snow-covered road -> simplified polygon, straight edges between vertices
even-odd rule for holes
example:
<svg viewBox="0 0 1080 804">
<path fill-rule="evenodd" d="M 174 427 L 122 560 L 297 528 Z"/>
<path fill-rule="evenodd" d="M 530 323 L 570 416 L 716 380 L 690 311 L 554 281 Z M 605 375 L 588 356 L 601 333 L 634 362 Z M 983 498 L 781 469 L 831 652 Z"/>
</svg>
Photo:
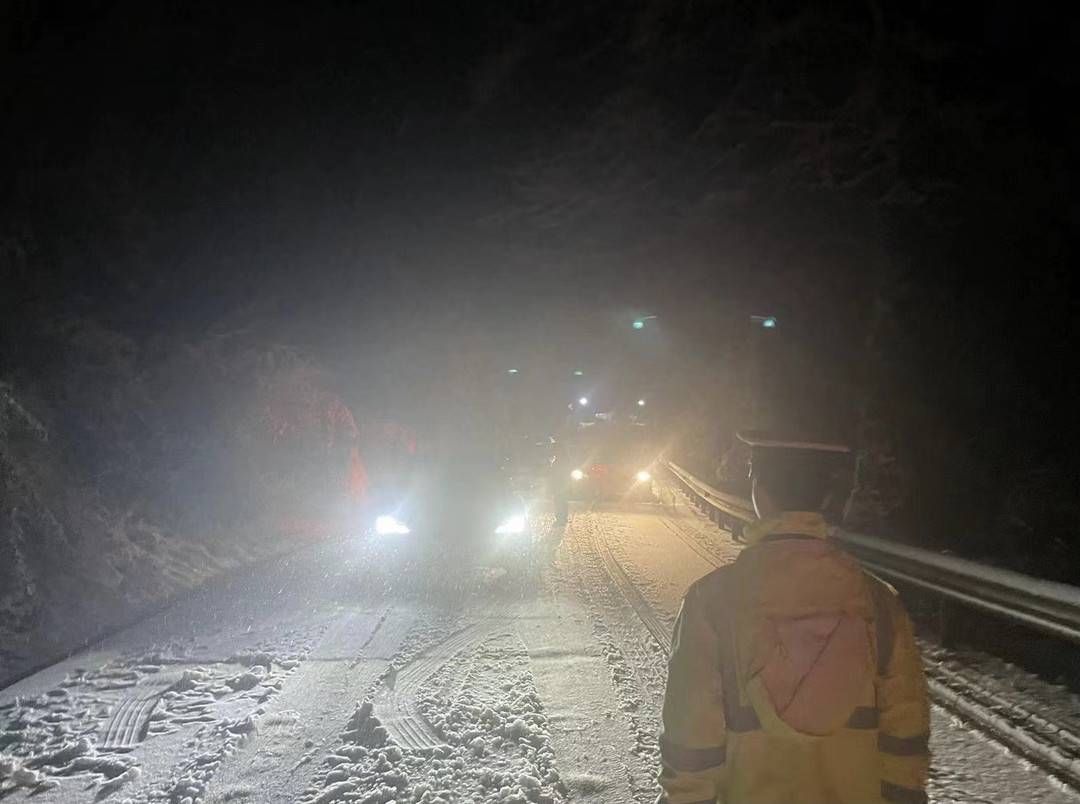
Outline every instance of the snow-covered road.
<svg viewBox="0 0 1080 804">
<path fill-rule="evenodd" d="M 713 566 L 732 560 L 739 550 L 729 536 L 682 507 L 639 506 L 577 511 L 560 544 L 550 542 L 538 590 L 527 592 L 495 579 L 459 593 L 419 594 L 413 589 L 388 590 L 370 576 L 363 542 L 326 544 L 235 576 L 100 644 L 0 692 L 0 800 L 39 802 L 482 802 L 651 802 L 656 796 L 657 734 L 671 624 L 686 586 Z M 941 802 L 1080 802 L 1080 797 L 990 740 L 935 708 L 933 800 Z"/>
</svg>

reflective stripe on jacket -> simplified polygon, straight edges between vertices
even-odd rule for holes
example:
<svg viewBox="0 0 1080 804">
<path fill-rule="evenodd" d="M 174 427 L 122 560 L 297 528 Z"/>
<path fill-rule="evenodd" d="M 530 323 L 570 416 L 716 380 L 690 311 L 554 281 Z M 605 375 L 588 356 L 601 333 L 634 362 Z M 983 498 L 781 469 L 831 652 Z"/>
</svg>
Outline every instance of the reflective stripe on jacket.
<svg viewBox="0 0 1080 804">
<path fill-rule="evenodd" d="M 747 531 L 750 544 L 736 561 L 697 581 L 687 593 L 676 624 L 663 714 L 661 800 L 670 804 L 785 804 L 789 802 L 861 804 L 924 802 L 928 770 L 929 711 L 926 684 L 910 620 L 892 588 L 864 572 L 854 559 L 825 539 L 825 522 L 816 514 L 797 513 L 762 522 Z"/>
</svg>

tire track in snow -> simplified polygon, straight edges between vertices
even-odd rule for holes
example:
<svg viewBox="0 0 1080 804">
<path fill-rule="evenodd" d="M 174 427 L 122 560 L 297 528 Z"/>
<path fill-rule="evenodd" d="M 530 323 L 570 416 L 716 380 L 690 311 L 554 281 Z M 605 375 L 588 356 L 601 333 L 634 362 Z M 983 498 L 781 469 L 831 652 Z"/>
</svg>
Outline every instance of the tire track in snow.
<svg viewBox="0 0 1080 804">
<path fill-rule="evenodd" d="M 599 551 L 608 575 L 627 603 L 633 610 L 664 652 L 665 656 L 670 656 L 672 641 L 671 633 L 653 608 L 623 568 L 612 551 L 608 540 L 602 532 L 596 540 L 599 544 Z"/>
<path fill-rule="evenodd" d="M 568 531 L 560 555 L 565 576 L 583 602 L 593 624 L 593 637 L 600 646 L 610 673 L 610 679 L 633 744 L 631 751 L 636 760 L 625 765 L 626 780 L 637 803 L 651 804 L 659 791 L 656 780 L 659 769 L 658 735 L 663 691 L 667 670 L 663 644 L 650 629 L 643 630 L 639 611 L 630 605 L 616 579 L 612 578 L 600 542 L 602 538 L 596 531 L 603 529 L 607 514 L 590 512 L 576 515 Z"/>
<path fill-rule="evenodd" d="M 708 564 L 715 568 L 723 566 L 724 562 L 721 556 L 717 555 L 706 549 L 694 538 L 685 531 L 682 525 L 667 517 L 663 517 L 661 521 L 667 529 Z"/>
<path fill-rule="evenodd" d="M 100 745 L 101 750 L 129 750 L 146 738 L 151 717 L 163 694 L 179 680 L 179 674 L 169 674 L 144 682 L 149 689 L 143 690 L 141 694 L 125 698 L 116 708 L 105 725 Z"/>
<path fill-rule="evenodd" d="M 320 639 L 300 665 L 287 677 L 281 690 L 257 719 L 257 728 L 241 746 L 223 756 L 201 801 L 213 804 L 245 799 L 267 804 L 282 804 L 299 800 L 316 769 L 316 759 L 335 743 L 349 706 L 370 693 L 416 619 L 412 608 L 390 606 L 375 610 L 358 609 L 333 612 Z"/>
<path fill-rule="evenodd" d="M 149 719 L 160 698 L 160 694 L 154 694 L 149 696 L 128 698 L 118 705 L 106 726 L 100 748 L 104 750 L 118 750 L 128 749 L 144 739 L 149 723 Z"/>
<path fill-rule="evenodd" d="M 474 651 L 498 633 L 499 628 L 506 628 L 505 611 L 491 613 L 483 620 L 460 629 L 430 648 L 424 651 L 400 668 L 390 671 L 374 697 L 375 710 L 384 728 L 400 745 L 411 748 L 432 748 L 442 745 L 443 741 L 417 709 L 417 699 L 421 687 L 444 666 L 462 654 Z"/>
</svg>

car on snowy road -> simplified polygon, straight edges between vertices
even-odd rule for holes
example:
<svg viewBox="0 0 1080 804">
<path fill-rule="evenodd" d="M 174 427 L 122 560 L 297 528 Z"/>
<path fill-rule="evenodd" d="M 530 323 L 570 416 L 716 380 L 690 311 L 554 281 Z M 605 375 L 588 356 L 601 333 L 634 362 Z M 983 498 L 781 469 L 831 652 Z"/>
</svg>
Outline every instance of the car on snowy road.
<svg viewBox="0 0 1080 804">
<path fill-rule="evenodd" d="M 571 449 L 571 481 L 570 498 L 577 500 L 648 501 L 654 499 L 653 474 L 658 452 L 650 442 L 648 429 L 638 425 L 623 426 L 600 424 L 587 428 L 579 428 Z"/>
<path fill-rule="evenodd" d="M 374 491 L 363 533 L 364 541 L 381 568 L 397 571 L 444 575 L 452 579 L 466 576 L 477 568 L 497 570 L 517 576 L 531 571 L 535 541 L 526 500 L 513 489 L 509 478 L 500 470 L 499 459 L 483 452 L 463 451 L 436 457 L 419 457 L 411 467 Z"/>
<path fill-rule="evenodd" d="M 540 491 L 548 474 L 555 447 L 555 441 L 550 435 L 525 435 L 509 440 L 503 448 L 502 471 L 507 476 L 512 487 L 520 493 L 527 495 L 534 494 Z"/>
</svg>

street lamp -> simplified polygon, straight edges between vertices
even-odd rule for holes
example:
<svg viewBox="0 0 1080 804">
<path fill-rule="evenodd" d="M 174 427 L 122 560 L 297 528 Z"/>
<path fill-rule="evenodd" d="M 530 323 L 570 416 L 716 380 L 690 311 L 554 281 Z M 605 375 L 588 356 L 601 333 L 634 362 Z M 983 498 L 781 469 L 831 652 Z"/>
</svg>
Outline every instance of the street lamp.
<svg viewBox="0 0 1080 804">
<path fill-rule="evenodd" d="M 638 407 L 642 407 L 646 406 L 646 400 L 644 399 L 639 399 L 637 402 Z"/>
<path fill-rule="evenodd" d="M 584 371 L 579 369 L 577 369 L 573 371 L 573 376 L 578 377 L 584 376 Z"/>
<path fill-rule="evenodd" d="M 776 328 L 778 323 L 775 316 L 769 316 L 751 315 L 751 321 L 758 324 L 762 327 L 768 329 Z"/>
<path fill-rule="evenodd" d="M 511 369 L 507 369 L 507 373 L 513 375 L 515 375 L 519 373 L 519 369 L 515 368 L 509 368 Z"/>
<path fill-rule="evenodd" d="M 646 315 L 634 320 L 631 327 L 636 330 L 641 330 L 645 328 L 647 321 L 658 319 L 656 315 Z"/>
<path fill-rule="evenodd" d="M 578 402 L 580 406 L 584 407 L 588 406 L 589 402 L 589 398 L 584 396 L 580 398 L 579 397 Z"/>
</svg>

